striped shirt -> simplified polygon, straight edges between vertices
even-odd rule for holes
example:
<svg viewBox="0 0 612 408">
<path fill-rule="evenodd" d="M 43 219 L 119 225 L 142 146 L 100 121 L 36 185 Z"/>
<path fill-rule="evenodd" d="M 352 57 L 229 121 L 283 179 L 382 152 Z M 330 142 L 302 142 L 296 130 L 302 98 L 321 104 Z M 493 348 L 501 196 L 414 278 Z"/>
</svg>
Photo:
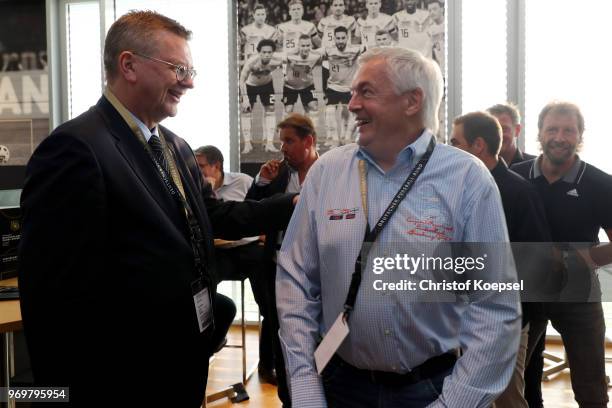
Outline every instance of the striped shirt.
<svg viewBox="0 0 612 408">
<path fill-rule="evenodd" d="M 373 260 L 376 256 L 393 257 L 411 245 L 416 254 L 430 253 L 435 245 L 448 241 L 463 242 L 506 243 L 508 239 L 499 193 L 490 172 L 474 157 L 450 146 L 437 145 L 425 169 L 377 239 L 367 261 L 356 303 L 349 322 L 350 332 L 337 352 L 343 359 L 357 368 L 405 373 L 432 357 L 460 347 L 464 353 L 445 382 L 443 394 L 436 403 L 451 407 L 486 407 L 504 389 L 513 371 L 520 332 L 520 310 L 518 293 L 486 291 L 467 301 L 452 297 L 451 301 L 416 302 L 408 292 L 375 290 L 374 281 L 379 279 L 390 283 L 400 276 L 397 271 L 374 273 Z M 422 157 L 432 136 L 427 132 L 400 153 L 394 167 L 385 173 L 365 151 L 354 144 L 331 150 L 320 158 L 309 171 L 279 254 L 276 287 L 281 339 L 289 376 L 293 405 L 301 407 L 326 407 L 321 380 L 316 371 L 313 354 L 320 336 L 328 330 L 342 310 L 356 258 L 360 250 L 366 225 L 360 190 L 359 159 L 367 162 L 367 202 L 369 224 L 375 224 L 417 161 Z M 504 243 L 505 249 L 488 258 L 487 279 L 492 282 L 516 282 L 516 275 L 510 251 Z"/>
</svg>

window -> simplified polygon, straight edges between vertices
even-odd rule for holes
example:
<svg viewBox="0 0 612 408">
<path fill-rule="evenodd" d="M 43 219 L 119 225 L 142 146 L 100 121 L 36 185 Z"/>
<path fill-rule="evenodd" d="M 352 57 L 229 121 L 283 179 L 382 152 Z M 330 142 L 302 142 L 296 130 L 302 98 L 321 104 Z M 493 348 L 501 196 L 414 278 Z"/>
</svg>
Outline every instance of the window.
<svg viewBox="0 0 612 408">
<path fill-rule="evenodd" d="M 483 110 L 492 105 L 506 100 L 506 0 L 462 0 L 462 51 L 462 79 L 461 88 L 462 98 L 460 112 L 465 113 L 477 110 Z M 449 118 L 451 122 L 453 118 Z"/>
<path fill-rule="evenodd" d="M 163 124 L 185 139 L 193 149 L 206 144 L 213 144 L 221 150 L 229 167 L 235 166 L 230 153 L 230 123 L 228 51 L 228 3 L 224 1 L 206 0 L 114 0 L 115 17 L 118 17 L 133 9 L 145 10 L 154 10 L 175 19 L 194 32 L 190 44 L 194 65 L 198 72 L 195 82 L 195 88 L 189 91 L 182 99 L 177 117 L 166 119 Z M 64 73 L 66 88 L 62 92 L 67 96 L 64 102 L 67 115 L 64 119 L 73 118 L 88 109 L 99 97 L 103 89 L 102 52 L 100 33 L 101 21 L 99 1 L 66 0 L 64 9 L 66 48 Z M 112 8 L 112 0 L 107 0 L 102 3 L 110 3 Z"/>
<path fill-rule="evenodd" d="M 609 22 L 609 17 L 612 12 L 612 4 L 605 2 L 597 2 L 596 8 L 582 6 L 574 1 L 562 0 L 526 1 L 526 39 L 525 58 L 526 62 L 525 111 L 524 121 L 526 150 L 533 153 L 539 153 L 537 120 L 539 113 L 545 104 L 553 100 L 565 100 L 576 103 L 580 107 L 585 119 L 584 145 L 580 154 L 581 158 L 608 173 L 612 173 L 612 163 L 609 158 L 612 144 L 609 133 L 609 111 L 607 99 L 612 91 L 612 80 L 608 74 L 612 58 L 603 46 L 601 40 L 612 36 L 612 26 Z M 611 288 L 610 276 L 612 267 L 601 268 L 599 275 L 605 300 Z M 603 302 L 607 328 L 612 326 L 612 304 Z M 604 232 L 600 230 L 600 240 L 607 243 L 608 239 Z"/>
<path fill-rule="evenodd" d="M 84 112 L 92 106 L 100 95 L 102 88 L 101 59 L 99 6 L 97 1 L 67 3 L 65 7 L 66 38 L 67 48 L 66 53 L 67 83 L 68 118 L 73 118 Z"/>
<path fill-rule="evenodd" d="M 532 152 L 539 152 L 539 145 L 537 141 L 537 120 L 539 112 L 546 103 L 554 99 L 568 100 L 579 105 L 585 118 L 584 147 L 580 157 L 608 173 L 612 173 L 612 162 L 609 157 L 612 146 L 612 140 L 609 134 L 609 105 L 607 98 L 612 92 L 612 80 L 609 74 L 609 68 L 612 62 L 610 54 L 602 44 L 603 39 L 612 37 L 612 25 L 608 22 L 612 11 L 612 3 L 598 2 L 596 8 L 582 6 L 573 1 L 561 0 L 526 1 L 526 52 L 525 124 L 526 150 Z"/>
<path fill-rule="evenodd" d="M 228 17 L 228 5 L 227 1 L 211 0 L 115 0 L 116 16 L 118 17 L 133 9 L 144 10 L 154 10 L 175 19 L 193 32 L 190 47 L 194 66 L 198 72 L 194 89 L 189 90 L 181 100 L 176 117 L 167 119 L 162 123 L 187 141 L 193 149 L 203 145 L 214 145 L 220 149 L 226 159 L 226 163 L 232 163 L 229 148 L 230 140 L 229 120 L 230 112 L 229 96 L 228 41 L 229 26 Z"/>
</svg>

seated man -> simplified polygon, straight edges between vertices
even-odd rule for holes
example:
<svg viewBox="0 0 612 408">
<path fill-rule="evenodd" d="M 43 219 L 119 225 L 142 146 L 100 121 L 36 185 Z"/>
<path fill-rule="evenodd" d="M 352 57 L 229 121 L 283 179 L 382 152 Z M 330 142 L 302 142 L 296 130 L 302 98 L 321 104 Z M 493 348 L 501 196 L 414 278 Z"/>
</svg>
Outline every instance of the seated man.
<svg viewBox="0 0 612 408">
<path fill-rule="evenodd" d="M 278 193 L 299 193 L 310 168 L 319 156 L 316 150 L 316 142 L 317 136 L 313 121 L 307 116 L 295 112 L 285 117 L 277 126 L 282 145 L 283 160 L 270 160 L 263 165 L 247 195 L 248 199 L 260 200 L 274 195 Z M 266 282 L 271 300 L 270 318 L 273 325 L 276 371 L 278 378 L 278 395 L 282 402 L 284 408 L 292 407 L 286 376 L 285 365 L 278 336 L 279 323 L 277 314 L 275 285 L 276 269 L 276 254 L 282 240 L 284 229 L 271 227 L 266 233 L 265 253 L 264 258 Z"/>
<path fill-rule="evenodd" d="M 215 296 L 213 306 L 215 322 L 215 327 L 211 335 L 209 357 L 221 350 L 227 344 L 227 334 L 236 314 L 236 306 L 232 299 L 219 293 L 215 293 Z"/>
<path fill-rule="evenodd" d="M 273 347 L 272 338 L 273 334 L 270 328 L 270 319 L 267 312 L 270 300 L 263 282 L 263 270 L 262 266 L 263 246 L 259 245 L 259 237 L 249 237 L 223 244 L 223 248 L 218 247 L 215 254 L 218 267 L 218 281 L 229 280 L 238 280 L 248 277 L 252 288 L 255 299 L 263 316 L 259 345 L 259 370 L 260 378 L 266 382 L 275 384 Z M 246 174 L 223 171 L 223 155 L 217 147 L 208 145 L 196 149 L 195 154 L 203 178 L 210 183 L 217 198 L 222 200 L 233 201 L 243 201 L 252 182 L 252 178 Z"/>
</svg>

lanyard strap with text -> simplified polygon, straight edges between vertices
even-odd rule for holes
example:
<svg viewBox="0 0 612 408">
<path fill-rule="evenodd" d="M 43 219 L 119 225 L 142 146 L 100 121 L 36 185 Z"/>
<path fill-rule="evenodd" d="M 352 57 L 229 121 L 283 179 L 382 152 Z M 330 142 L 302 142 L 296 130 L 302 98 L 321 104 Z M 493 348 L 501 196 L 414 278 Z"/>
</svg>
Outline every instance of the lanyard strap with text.
<svg viewBox="0 0 612 408">
<path fill-rule="evenodd" d="M 355 262 L 354 271 L 352 275 L 348 293 L 344 305 L 344 320 L 347 321 L 350 313 L 354 308 L 358 291 L 362 280 L 363 260 L 367 260 L 367 257 L 371 248 L 378 236 L 397 209 L 402 201 L 413 187 L 415 182 L 422 172 L 430 158 L 435 146 L 435 136 L 431 136 L 431 140 L 425 153 L 415 166 L 400 188 L 383 214 L 375 225 L 374 229 L 371 231 L 368 219 L 366 165 L 365 161 L 361 160 L 359 164 L 360 180 L 360 187 L 362 203 L 366 220 L 366 229 L 364 239 L 357 258 Z"/>
<path fill-rule="evenodd" d="M 170 178 L 169 176 L 155 157 L 151 148 L 142 132 L 127 110 L 108 88 L 104 93 L 105 96 L 126 122 L 132 131 L 139 139 L 143 145 L 145 150 L 155 166 L 165 187 L 172 196 L 180 203 L 185 214 L 196 268 L 201 278 L 205 280 L 204 273 L 204 251 L 203 247 L 204 237 L 199 224 L 184 193 L 184 189 L 174 157 L 171 150 L 159 128 L 158 131 L 163 153 L 169 168 L 170 174 Z"/>
</svg>

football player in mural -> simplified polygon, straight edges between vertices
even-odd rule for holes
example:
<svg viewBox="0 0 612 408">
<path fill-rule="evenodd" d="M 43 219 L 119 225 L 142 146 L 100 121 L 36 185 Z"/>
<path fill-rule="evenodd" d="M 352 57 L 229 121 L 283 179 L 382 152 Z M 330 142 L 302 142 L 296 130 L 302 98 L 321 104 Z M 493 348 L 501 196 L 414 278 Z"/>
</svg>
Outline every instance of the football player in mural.
<svg viewBox="0 0 612 408">
<path fill-rule="evenodd" d="M 251 115 L 252 109 L 258 98 L 264 107 L 264 129 L 263 131 L 266 142 L 264 149 L 268 152 L 279 152 L 273 142 L 275 131 L 275 125 L 274 106 L 272 102 L 272 96 L 274 92 L 272 72 L 281 67 L 283 62 L 281 58 L 274 54 L 276 47 L 276 43 L 270 39 L 265 39 L 260 41 L 256 48 L 258 54 L 254 55 L 246 62 L 241 71 L 240 80 L 241 106 L 243 114 L 241 118 L 241 122 L 243 139 L 244 144 L 242 154 L 248 154 L 253 148 L 252 144 L 251 127 L 252 119 Z"/>
<path fill-rule="evenodd" d="M 381 4 L 381 0 L 366 0 L 367 15 L 366 18 L 359 18 L 357 21 L 356 35 L 359 35 L 361 39 L 361 43 L 367 48 L 376 46 L 375 38 L 376 34 L 379 30 L 383 30 L 392 33 L 395 31 L 395 25 L 392 17 L 387 14 L 380 12 Z"/>
<path fill-rule="evenodd" d="M 325 50 L 324 56 L 328 60 L 330 68 L 330 75 L 328 80 L 326 92 L 327 104 L 325 112 L 326 116 L 327 134 L 328 140 L 326 146 L 335 147 L 345 140 L 350 142 L 349 119 L 350 115 L 347 109 L 347 106 L 351 96 L 350 88 L 352 80 L 357 68 L 356 60 L 358 56 L 363 50 L 363 46 L 349 45 L 349 35 L 348 31 L 345 27 L 339 26 L 334 31 L 334 40 L 335 46 Z"/>
<path fill-rule="evenodd" d="M 276 29 L 272 26 L 266 23 L 267 14 L 266 9 L 262 4 L 256 4 L 253 9 L 253 23 L 245 26 L 240 29 L 240 38 L 244 48 L 244 62 L 248 61 L 250 57 L 258 53 L 257 50 L 257 46 L 262 39 L 271 39 L 275 40 L 276 34 Z"/>
<path fill-rule="evenodd" d="M 427 31 L 430 21 L 430 12 L 417 8 L 417 0 L 404 0 L 404 9 L 394 14 L 393 19 L 397 29 L 398 46 L 411 49 L 418 51 L 428 58 L 432 58 L 432 43 L 431 38 Z"/>
</svg>

